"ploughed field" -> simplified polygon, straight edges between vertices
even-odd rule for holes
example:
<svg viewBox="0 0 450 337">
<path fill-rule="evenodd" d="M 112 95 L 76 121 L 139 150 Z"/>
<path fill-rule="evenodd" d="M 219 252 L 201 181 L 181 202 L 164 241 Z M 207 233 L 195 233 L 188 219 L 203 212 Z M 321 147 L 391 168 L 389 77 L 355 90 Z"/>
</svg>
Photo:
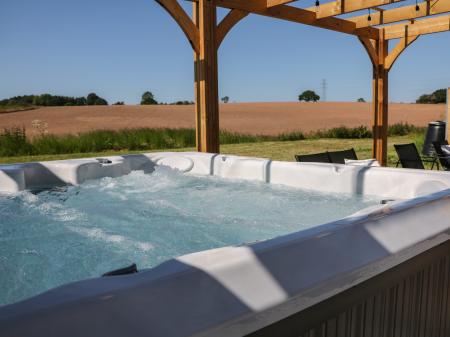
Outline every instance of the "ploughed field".
<svg viewBox="0 0 450 337">
<path fill-rule="evenodd" d="M 158 127 L 179 128 L 192 128 L 195 124 L 194 106 L 159 105 L 155 106 L 140 106 L 127 105 L 121 106 L 50 107 L 44 107 L 33 110 L 12 112 L 0 114 L 0 129 L 16 126 L 25 127 L 29 136 L 33 136 L 43 131 L 32 127 L 34 121 L 39 120 L 48 124 L 47 131 L 52 134 L 59 134 L 76 133 L 102 129 L 116 130 L 126 128 Z M 273 102 L 269 103 L 229 103 L 220 105 L 220 128 L 239 133 L 252 134 L 277 135 L 284 132 L 297 131 L 309 132 L 341 126 L 354 127 L 362 125 L 371 126 L 371 103 L 328 102 L 316 103 L 282 102 Z M 445 105 L 435 105 L 392 103 L 390 107 L 389 124 L 404 122 L 418 126 L 426 126 L 429 121 L 443 119 L 445 115 Z"/>
</svg>

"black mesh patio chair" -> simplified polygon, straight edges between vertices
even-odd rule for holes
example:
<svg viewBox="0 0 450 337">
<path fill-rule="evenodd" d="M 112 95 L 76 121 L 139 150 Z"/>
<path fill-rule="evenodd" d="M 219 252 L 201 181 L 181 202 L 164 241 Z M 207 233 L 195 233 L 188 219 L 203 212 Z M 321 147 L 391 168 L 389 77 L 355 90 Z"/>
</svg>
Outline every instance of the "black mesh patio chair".
<svg viewBox="0 0 450 337">
<path fill-rule="evenodd" d="M 327 152 L 323 152 L 323 153 L 310 154 L 300 155 L 295 155 L 295 158 L 297 162 L 312 162 L 327 163 L 331 163 L 331 162 L 330 158 Z"/>
<path fill-rule="evenodd" d="M 442 167 L 447 171 L 449 171 L 450 169 L 450 155 L 444 153 L 441 147 L 443 145 L 448 145 L 448 142 L 446 141 L 437 141 L 439 142 L 434 142 L 432 143 L 436 154 Z"/>
<path fill-rule="evenodd" d="M 356 160 L 358 159 L 355 150 L 352 148 L 347 150 L 337 151 L 328 152 L 328 154 L 332 163 L 341 164 L 345 164 L 345 159 Z"/>
<path fill-rule="evenodd" d="M 423 158 L 420 156 L 416 146 L 413 142 L 408 144 L 393 144 L 399 158 L 396 167 L 397 167 L 401 164 L 403 168 L 420 169 L 425 169 L 423 162 L 433 163 L 432 164 L 431 170 L 437 162 L 437 158 Z"/>
</svg>

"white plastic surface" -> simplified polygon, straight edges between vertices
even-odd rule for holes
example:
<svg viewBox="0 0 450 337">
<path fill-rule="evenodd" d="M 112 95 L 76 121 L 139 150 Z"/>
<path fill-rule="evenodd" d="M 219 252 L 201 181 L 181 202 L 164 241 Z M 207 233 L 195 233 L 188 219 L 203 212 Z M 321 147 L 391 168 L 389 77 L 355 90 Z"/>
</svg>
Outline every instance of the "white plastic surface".
<svg viewBox="0 0 450 337">
<path fill-rule="evenodd" d="M 92 279 L 63 286 L 23 302 L 0 308 L 0 336 L 131 336 L 240 336 L 250 333 L 308 307 L 353 286 L 426 250 L 450 239 L 450 173 L 442 172 L 324 164 L 276 162 L 264 159 L 193 153 L 157 153 L 128 157 L 108 157 L 110 164 L 101 164 L 94 159 L 71 161 L 27 164 L 10 167 L 0 167 L 0 186 L 15 189 L 49 185 L 54 181 L 75 184 L 107 174 L 113 176 L 124 174 L 134 169 L 143 169 L 150 172 L 155 165 L 165 165 L 192 174 L 215 175 L 226 178 L 256 180 L 322 191 L 367 194 L 398 200 L 384 205 L 367 208 L 345 218 L 307 230 L 253 244 L 236 247 L 227 247 L 185 255 L 162 264 L 155 268 L 132 275 Z M 8 186 L 5 176 L 9 170 L 16 173 L 7 176 L 15 182 Z M 20 172 L 25 172 L 24 184 L 20 183 Z"/>
</svg>

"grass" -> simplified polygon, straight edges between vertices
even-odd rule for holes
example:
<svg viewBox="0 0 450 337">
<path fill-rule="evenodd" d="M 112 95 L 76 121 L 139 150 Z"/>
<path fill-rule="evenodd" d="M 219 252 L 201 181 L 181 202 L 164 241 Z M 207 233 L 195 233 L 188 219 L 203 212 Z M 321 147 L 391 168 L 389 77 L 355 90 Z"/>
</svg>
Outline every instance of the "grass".
<svg viewBox="0 0 450 337">
<path fill-rule="evenodd" d="M 0 135 L 0 163 L 11 163 L 33 161 L 40 161 L 86 157 L 95 157 L 156 151 L 195 151 L 195 129 L 125 129 L 116 131 L 106 130 L 98 130 L 76 135 L 56 135 L 46 134 L 46 127 L 39 126 L 40 135 L 32 139 L 27 138 L 25 128 L 15 128 L 5 129 Z M 257 157 L 263 157 L 275 160 L 289 161 L 293 159 L 295 154 L 304 154 L 343 149 L 354 147 L 360 159 L 371 158 L 372 134 L 365 126 L 354 128 L 339 127 L 326 130 L 320 130 L 307 134 L 300 132 L 293 132 L 274 136 L 252 135 L 241 134 L 225 131 L 220 132 L 221 153 Z M 396 124 L 389 127 L 390 144 L 415 142 L 420 150 L 424 140 L 424 129 L 405 124 Z M 391 144 L 388 153 L 388 165 L 395 165 L 397 157 Z"/>
<path fill-rule="evenodd" d="M 144 151 L 162 149 L 177 149 L 195 146 L 195 129 L 170 129 L 166 128 L 156 129 L 149 128 L 114 130 L 99 130 L 73 135 L 52 135 L 46 133 L 47 124 L 37 124 L 32 127 L 39 131 L 39 136 L 29 139 L 24 128 L 15 127 L 4 130 L 0 135 L 0 157 L 13 156 L 46 155 L 85 153 L 111 151 Z M 329 138 L 346 139 L 371 139 L 372 133 L 366 127 L 362 126 L 354 128 L 340 127 L 324 130 L 319 130 L 312 133 L 292 132 L 273 136 L 240 134 L 222 130 L 220 134 L 220 144 L 235 144 L 277 141 L 292 141 Z M 391 136 L 408 134 L 421 131 L 416 127 L 405 124 L 397 124 L 390 127 L 389 132 Z"/>
<path fill-rule="evenodd" d="M 294 161 L 294 155 L 301 153 L 303 154 L 320 152 L 328 150 L 339 150 L 354 147 L 357 153 L 359 159 L 364 159 L 371 158 L 372 139 L 339 139 L 323 138 L 321 139 L 312 139 L 289 141 L 263 141 L 234 144 L 225 144 L 221 146 L 221 153 L 226 154 L 257 157 L 269 158 L 273 160 L 290 161 Z M 61 154 L 39 155 L 35 156 L 31 155 L 10 157 L 0 157 L 0 163 L 14 163 L 34 161 L 39 161 L 69 159 L 85 157 L 97 157 L 119 155 L 129 153 L 137 153 L 163 151 L 195 151 L 195 147 L 185 147 L 176 149 L 130 150 L 108 151 L 77 153 Z M 398 159 L 392 144 L 415 142 L 419 147 L 422 137 L 414 135 L 389 137 L 388 162 L 389 166 L 395 166 Z"/>
</svg>

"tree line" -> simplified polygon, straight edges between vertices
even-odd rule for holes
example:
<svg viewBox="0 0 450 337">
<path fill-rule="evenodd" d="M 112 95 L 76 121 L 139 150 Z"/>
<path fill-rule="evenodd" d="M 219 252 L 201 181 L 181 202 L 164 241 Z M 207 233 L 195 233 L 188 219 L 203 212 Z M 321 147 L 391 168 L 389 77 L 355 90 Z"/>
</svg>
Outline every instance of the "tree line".
<svg viewBox="0 0 450 337">
<path fill-rule="evenodd" d="M 419 97 L 416 101 L 416 103 L 425 104 L 435 104 L 446 103 L 446 99 L 447 93 L 446 89 L 439 89 L 430 94 L 424 94 Z"/>
<path fill-rule="evenodd" d="M 48 94 L 36 95 L 30 95 L 16 96 L 11 98 L 0 100 L 0 106 L 25 106 L 75 106 L 98 105 L 108 105 L 108 102 L 104 98 L 100 97 L 95 93 L 91 93 L 84 97 L 79 97 L 61 96 Z M 439 89 L 430 94 L 425 94 L 420 96 L 416 101 L 416 103 L 427 104 L 437 104 L 446 102 L 447 93 L 446 89 Z M 194 104 L 194 102 L 185 100 L 168 103 L 158 102 L 152 92 L 146 90 L 141 97 L 140 105 L 189 105 Z M 306 90 L 298 96 L 298 101 L 315 102 L 320 101 L 320 96 L 316 94 L 313 90 Z M 223 103 L 228 103 L 230 98 L 226 96 L 221 99 Z M 118 101 L 112 105 L 124 105 L 124 101 Z M 357 102 L 364 102 L 364 98 L 359 98 Z"/>
<path fill-rule="evenodd" d="M 108 103 L 105 99 L 100 97 L 96 93 L 91 93 L 84 97 L 74 97 L 53 95 L 49 94 L 35 95 L 30 95 L 16 96 L 11 98 L 0 100 L 0 105 L 3 106 L 74 106 L 97 105 L 108 105 Z"/>
</svg>

